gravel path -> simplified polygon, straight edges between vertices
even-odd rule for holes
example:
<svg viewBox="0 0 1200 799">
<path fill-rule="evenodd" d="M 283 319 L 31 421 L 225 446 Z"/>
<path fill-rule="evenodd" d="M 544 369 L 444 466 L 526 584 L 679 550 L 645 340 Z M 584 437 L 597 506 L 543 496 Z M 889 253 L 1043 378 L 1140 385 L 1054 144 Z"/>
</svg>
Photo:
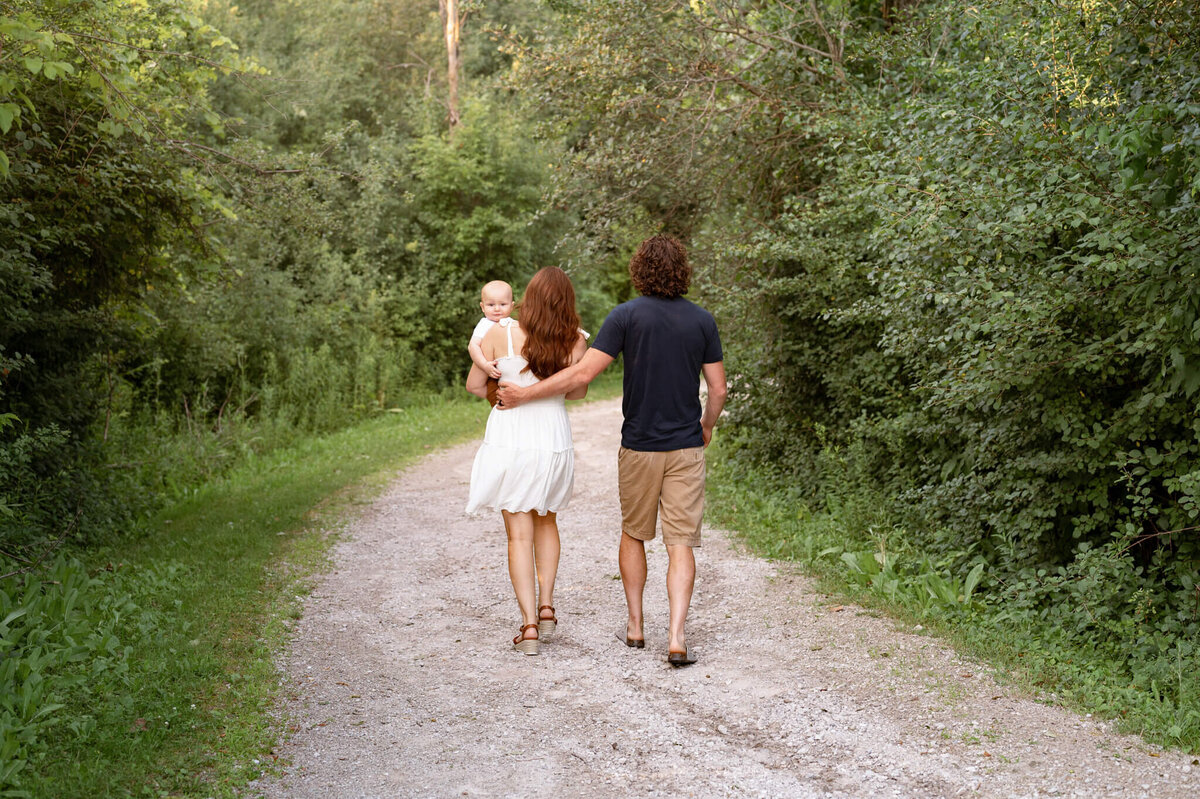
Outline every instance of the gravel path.
<svg viewBox="0 0 1200 799">
<path fill-rule="evenodd" d="M 462 513 L 475 443 L 436 453 L 398 477 L 390 490 L 350 526 L 335 552 L 336 565 L 308 598 L 283 665 L 289 734 L 278 750 L 285 774 L 250 789 L 266 797 L 647 797 L 1048 796 L 1195 797 L 1200 795 L 1200 766 L 1191 756 L 1161 751 L 1099 722 L 1033 701 L 996 682 L 986 667 L 962 659 L 938 641 L 856 607 L 832 604 L 792 567 L 747 556 L 723 531 L 705 528 L 688 637 L 701 662 L 677 671 L 666 665 L 665 551 L 657 543 L 648 547 L 647 650 L 629 650 L 613 637 L 624 621 L 624 600 L 616 570 L 618 520 L 615 468 L 620 422 L 619 400 L 578 405 L 572 412 L 577 454 L 576 495 L 560 519 L 563 548 L 557 596 L 559 631 L 535 658 L 511 651 L 519 619 L 506 570 L 504 533 L 500 517 L 471 518 Z"/>
</svg>

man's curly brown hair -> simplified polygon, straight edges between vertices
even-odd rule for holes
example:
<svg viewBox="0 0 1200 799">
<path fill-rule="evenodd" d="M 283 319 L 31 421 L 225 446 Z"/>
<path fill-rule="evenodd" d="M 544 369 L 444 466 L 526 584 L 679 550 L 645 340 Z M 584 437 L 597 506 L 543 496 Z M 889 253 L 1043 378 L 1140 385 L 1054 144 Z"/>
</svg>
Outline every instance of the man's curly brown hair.
<svg viewBox="0 0 1200 799">
<path fill-rule="evenodd" d="M 643 295 L 670 298 L 680 297 L 687 292 L 690 283 L 691 269 L 684 246 L 677 239 L 665 234 L 659 234 L 644 240 L 631 260 L 629 268 L 632 284 Z"/>
</svg>

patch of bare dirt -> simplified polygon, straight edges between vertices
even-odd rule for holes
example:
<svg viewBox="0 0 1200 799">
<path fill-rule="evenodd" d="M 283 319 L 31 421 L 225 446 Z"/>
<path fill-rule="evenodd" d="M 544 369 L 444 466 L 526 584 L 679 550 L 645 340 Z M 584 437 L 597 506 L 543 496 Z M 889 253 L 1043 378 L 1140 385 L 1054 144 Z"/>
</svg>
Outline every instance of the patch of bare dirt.
<svg viewBox="0 0 1200 799">
<path fill-rule="evenodd" d="M 577 455 L 576 496 L 560 517 L 562 556 L 556 599 L 560 628 L 535 658 L 511 649 L 519 617 L 506 570 L 505 537 L 500 517 L 470 518 L 463 513 L 475 443 L 434 454 L 398 477 L 391 489 L 350 526 L 335 553 L 336 566 L 307 599 L 284 665 L 288 735 L 279 748 L 286 766 L 282 777 L 251 786 L 255 795 L 292 798 L 505 796 L 888 797 L 1197 797 L 1200 768 L 1189 756 L 1159 750 L 1100 723 L 1032 700 L 995 681 L 986 667 L 962 659 L 940 642 L 850 606 L 831 606 L 795 568 L 744 555 L 723 531 L 705 528 L 688 637 L 701 662 L 679 671 L 666 665 L 665 553 L 657 543 L 648 547 L 651 575 L 647 591 L 647 650 L 629 650 L 614 638 L 624 621 L 624 602 L 616 565 L 619 523 L 615 471 L 621 417 L 619 400 L 579 405 L 572 412 Z"/>
</svg>

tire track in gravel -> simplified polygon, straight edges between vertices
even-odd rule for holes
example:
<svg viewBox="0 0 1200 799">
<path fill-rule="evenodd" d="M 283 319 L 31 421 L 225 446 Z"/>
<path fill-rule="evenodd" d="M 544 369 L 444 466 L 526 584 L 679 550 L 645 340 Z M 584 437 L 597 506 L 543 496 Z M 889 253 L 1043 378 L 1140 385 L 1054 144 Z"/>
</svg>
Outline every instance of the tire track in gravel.
<svg viewBox="0 0 1200 799">
<path fill-rule="evenodd" d="M 747 556 L 724 531 L 705 528 L 688 638 L 702 660 L 687 670 L 666 666 L 665 551 L 656 543 L 648 547 L 647 650 L 629 650 L 614 639 L 624 620 L 624 600 L 615 567 L 619 523 L 615 471 L 620 422 L 619 399 L 578 405 L 571 412 L 577 455 L 576 495 L 561 516 L 562 558 L 556 598 L 560 630 L 535 658 L 510 649 L 519 619 L 507 574 L 505 538 L 499 516 L 471 518 L 463 513 L 475 442 L 433 454 L 397 477 L 391 488 L 347 528 L 335 551 L 335 565 L 309 596 L 282 664 L 288 735 L 278 749 L 285 773 L 250 786 L 251 795 L 292 798 L 513 796 L 887 797 L 1194 797 L 1200 794 L 1200 767 L 1187 755 L 1160 751 L 1103 723 L 1034 701 L 995 681 L 987 667 L 962 659 L 942 643 L 851 605 L 836 611 L 795 568 Z"/>
</svg>

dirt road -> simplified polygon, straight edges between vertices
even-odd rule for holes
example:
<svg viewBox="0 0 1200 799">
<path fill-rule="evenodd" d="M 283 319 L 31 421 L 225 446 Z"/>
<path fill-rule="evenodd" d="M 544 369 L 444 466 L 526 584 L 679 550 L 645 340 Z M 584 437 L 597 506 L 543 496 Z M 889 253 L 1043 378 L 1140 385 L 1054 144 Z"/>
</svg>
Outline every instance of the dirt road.
<svg viewBox="0 0 1200 799">
<path fill-rule="evenodd" d="M 630 650 L 614 639 L 625 618 L 623 596 L 616 569 L 618 519 L 615 468 L 620 421 L 619 400 L 580 405 L 572 411 L 577 453 L 576 494 L 560 518 L 563 549 L 557 598 L 559 631 L 535 658 L 511 650 L 519 617 L 505 566 L 505 537 L 499 516 L 472 519 L 463 514 L 474 444 L 434 454 L 406 472 L 348 531 L 336 551 L 336 570 L 324 577 L 307 601 L 285 664 L 289 735 L 277 750 L 287 766 L 283 778 L 253 786 L 252 793 L 272 797 L 694 797 L 1045 796 L 1197 797 L 1200 793 L 1200 763 L 1113 733 L 1102 723 L 1033 701 L 996 682 L 986 667 L 962 660 L 936 640 L 853 607 L 833 604 L 792 568 L 746 556 L 721 531 L 706 528 L 688 633 L 700 663 L 677 671 L 666 665 L 665 553 L 657 543 L 649 548 L 651 579 L 647 589 L 647 650 Z"/>
</svg>

